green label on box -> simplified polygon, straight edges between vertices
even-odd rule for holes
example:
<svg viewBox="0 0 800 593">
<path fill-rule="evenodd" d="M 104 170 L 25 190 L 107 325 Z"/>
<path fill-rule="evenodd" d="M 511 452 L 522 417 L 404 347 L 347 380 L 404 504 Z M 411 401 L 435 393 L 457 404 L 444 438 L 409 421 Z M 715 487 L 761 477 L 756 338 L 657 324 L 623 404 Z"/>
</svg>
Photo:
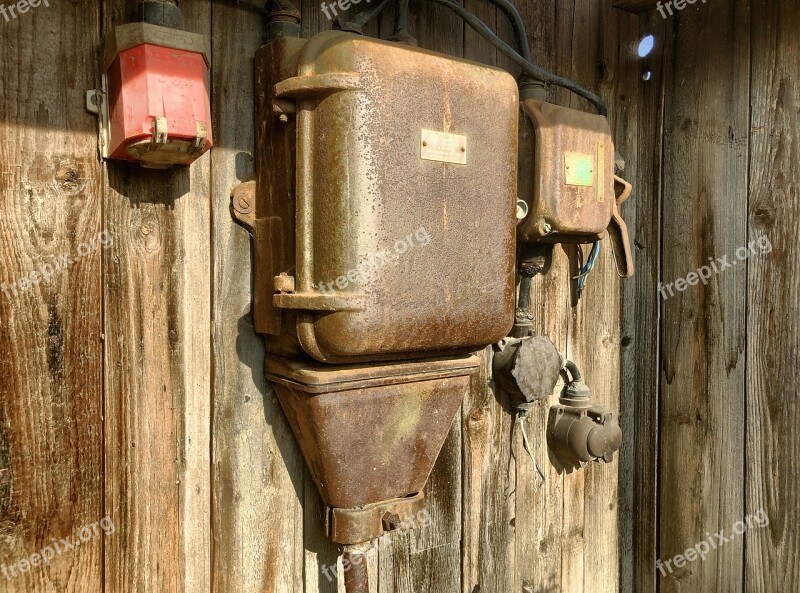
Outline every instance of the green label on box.
<svg viewBox="0 0 800 593">
<path fill-rule="evenodd" d="M 565 153 L 565 183 L 568 185 L 590 187 L 594 185 L 594 159 L 592 155 L 577 153 Z"/>
</svg>

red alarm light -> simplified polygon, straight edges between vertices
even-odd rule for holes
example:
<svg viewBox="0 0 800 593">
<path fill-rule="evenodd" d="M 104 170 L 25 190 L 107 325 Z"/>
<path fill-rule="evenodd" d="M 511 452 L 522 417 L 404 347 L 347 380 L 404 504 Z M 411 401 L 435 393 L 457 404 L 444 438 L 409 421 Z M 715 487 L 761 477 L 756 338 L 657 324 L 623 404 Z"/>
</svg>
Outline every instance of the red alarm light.
<svg viewBox="0 0 800 593">
<path fill-rule="evenodd" d="M 104 116 L 105 138 L 104 157 L 135 162 L 150 168 L 165 168 L 174 165 L 189 165 L 212 147 L 211 119 L 209 91 L 209 41 L 201 35 L 141 22 L 116 27 L 106 42 L 106 86 L 107 112 Z"/>
</svg>

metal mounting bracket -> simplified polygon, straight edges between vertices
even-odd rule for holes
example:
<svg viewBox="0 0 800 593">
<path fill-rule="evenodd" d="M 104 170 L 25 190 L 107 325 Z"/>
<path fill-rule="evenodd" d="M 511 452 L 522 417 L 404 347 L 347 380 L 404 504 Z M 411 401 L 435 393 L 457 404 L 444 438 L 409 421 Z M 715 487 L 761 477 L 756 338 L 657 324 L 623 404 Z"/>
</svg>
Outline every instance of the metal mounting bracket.
<svg viewBox="0 0 800 593">
<path fill-rule="evenodd" d="M 105 74 L 101 78 L 101 89 L 91 89 L 86 91 L 86 110 L 98 116 L 99 120 L 99 138 L 98 143 L 100 155 L 104 159 L 108 159 L 109 155 L 108 153 L 110 140 L 109 136 L 110 132 L 107 87 L 107 80 Z"/>
</svg>

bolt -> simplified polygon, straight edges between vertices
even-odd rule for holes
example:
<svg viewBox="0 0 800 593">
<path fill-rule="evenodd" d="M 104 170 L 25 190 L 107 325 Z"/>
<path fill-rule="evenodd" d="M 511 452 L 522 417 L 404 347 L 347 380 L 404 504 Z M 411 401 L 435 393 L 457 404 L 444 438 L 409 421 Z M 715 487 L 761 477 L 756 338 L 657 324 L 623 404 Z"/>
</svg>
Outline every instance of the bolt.
<svg viewBox="0 0 800 593">
<path fill-rule="evenodd" d="M 393 531 L 397 529 L 401 526 L 402 522 L 400 516 L 396 513 L 388 511 L 382 516 L 382 521 L 383 527 L 385 531 Z"/>
<path fill-rule="evenodd" d="M 280 114 L 279 117 L 279 121 L 282 123 L 287 123 L 288 121 L 288 116 L 285 114 Z"/>
<path fill-rule="evenodd" d="M 548 235 L 552 233 L 552 227 L 549 223 L 545 223 L 542 228 L 543 231 L 545 235 Z"/>
</svg>

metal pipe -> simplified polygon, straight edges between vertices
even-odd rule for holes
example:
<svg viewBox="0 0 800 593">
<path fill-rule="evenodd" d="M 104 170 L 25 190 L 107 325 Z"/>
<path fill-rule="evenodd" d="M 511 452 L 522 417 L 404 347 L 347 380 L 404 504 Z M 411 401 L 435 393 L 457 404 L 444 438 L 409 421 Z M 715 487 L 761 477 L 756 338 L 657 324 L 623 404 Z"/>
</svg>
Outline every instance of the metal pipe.
<svg viewBox="0 0 800 593">
<path fill-rule="evenodd" d="M 267 0 L 263 8 L 264 28 L 264 42 L 267 43 L 281 36 L 290 37 L 301 37 L 301 13 L 292 0 Z"/>
<path fill-rule="evenodd" d="M 365 554 L 368 549 L 362 546 L 345 546 L 343 554 L 343 564 L 345 587 L 346 593 L 369 593 L 369 578 L 368 561 Z"/>
<path fill-rule="evenodd" d="M 607 106 L 601 97 L 576 82 L 549 72 L 527 60 L 497 36 L 485 23 L 461 6 L 449 0 L 430 0 L 449 9 L 457 14 L 471 27 L 485 38 L 502 53 L 521 67 L 525 73 L 537 78 L 569 90 L 593 103 L 600 114 L 607 117 L 608 113 Z"/>
<path fill-rule="evenodd" d="M 179 29 L 181 25 L 181 14 L 179 6 L 179 0 L 140 0 L 138 4 L 138 16 L 141 21 L 146 23 L 175 29 Z"/>
<path fill-rule="evenodd" d="M 400 30 L 408 30 L 409 0 L 399 0 L 398 5 L 395 22 L 395 33 L 399 32 Z"/>
<path fill-rule="evenodd" d="M 382 0 L 381 2 L 361 12 L 353 18 L 351 22 L 352 24 L 363 27 L 365 25 L 373 18 L 379 15 L 389 4 L 396 0 Z"/>
<path fill-rule="evenodd" d="M 582 376 L 577 366 L 574 362 L 568 360 L 563 367 L 571 374 L 573 382 L 577 382 L 582 381 Z"/>
</svg>

